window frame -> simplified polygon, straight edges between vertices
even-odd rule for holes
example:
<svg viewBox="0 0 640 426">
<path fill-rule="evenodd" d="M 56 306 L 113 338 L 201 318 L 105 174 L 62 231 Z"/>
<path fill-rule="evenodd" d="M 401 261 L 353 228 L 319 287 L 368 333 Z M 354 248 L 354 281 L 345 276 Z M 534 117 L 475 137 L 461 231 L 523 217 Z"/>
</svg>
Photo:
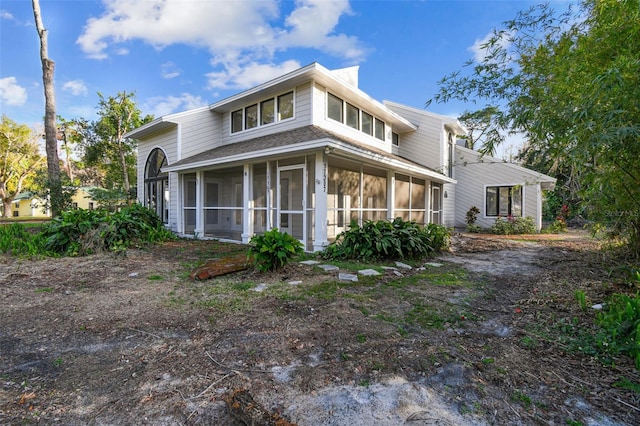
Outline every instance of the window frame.
<svg viewBox="0 0 640 426">
<path fill-rule="evenodd" d="M 366 134 L 370 136 L 373 136 L 374 128 L 374 116 L 362 110 L 361 115 L 361 131 Z M 368 132 L 365 128 L 365 117 L 367 117 L 367 123 L 369 127 Z"/>
<path fill-rule="evenodd" d="M 360 109 L 357 107 L 347 102 L 346 101 L 345 114 L 345 124 L 353 129 L 360 130 Z M 355 123 L 351 122 L 350 118 L 355 118 Z M 350 112 L 356 114 L 352 117 L 350 117 Z"/>
<path fill-rule="evenodd" d="M 399 134 L 394 132 L 392 132 L 392 145 L 398 147 L 399 147 Z"/>
<path fill-rule="evenodd" d="M 385 132 L 386 134 L 385 127 L 385 122 L 379 119 L 374 117 L 374 137 L 380 140 L 385 141 Z"/>
<path fill-rule="evenodd" d="M 341 98 L 328 92 L 327 101 L 327 117 L 332 120 L 337 121 L 344 124 L 345 113 L 344 115 L 344 107 L 345 101 Z M 332 101 L 338 101 L 339 103 L 340 109 L 336 108 L 338 104 L 332 104 Z M 332 113 L 336 112 L 339 111 L 339 118 L 332 115 Z"/>
<path fill-rule="evenodd" d="M 518 183 L 520 184 L 508 184 L 486 185 L 484 187 L 484 218 L 510 217 L 524 217 L 525 207 L 525 201 L 524 184 Z M 507 214 L 501 213 L 501 198 L 500 189 L 503 188 L 509 188 L 508 199 Z M 488 191 L 492 188 L 496 188 L 496 199 L 495 210 L 496 214 L 489 214 L 489 202 Z M 515 189 L 519 190 L 519 196 L 520 204 L 519 208 L 520 210 L 519 214 L 514 214 L 514 205 L 513 201 L 514 199 L 513 190 Z"/>
</svg>

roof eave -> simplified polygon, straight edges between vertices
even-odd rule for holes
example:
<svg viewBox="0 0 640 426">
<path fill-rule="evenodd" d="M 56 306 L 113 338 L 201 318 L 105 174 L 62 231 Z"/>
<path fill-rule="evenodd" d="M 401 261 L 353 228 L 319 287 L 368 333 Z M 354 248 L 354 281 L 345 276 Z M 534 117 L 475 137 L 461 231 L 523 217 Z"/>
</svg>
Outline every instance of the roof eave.
<svg viewBox="0 0 640 426">
<path fill-rule="evenodd" d="M 421 175 L 439 183 L 456 183 L 456 180 L 448 177 L 430 169 L 408 163 L 357 147 L 345 142 L 337 141 L 332 138 L 322 138 L 316 140 L 256 151 L 252 151 L 250 156 L 244 153 L 229 156 L 222 158 L 209 159 L 191 163 L 174 166 L 166 166 L 162 168 L 162 172 L 181 172 L 225 164 L 245 162 L 257 158 L 267 158 L 328 148 L 335 154 L 341 154 L 361 161 L 365 159 L 377 164 L 384 164 L 397 171 Z"/>
</svg>

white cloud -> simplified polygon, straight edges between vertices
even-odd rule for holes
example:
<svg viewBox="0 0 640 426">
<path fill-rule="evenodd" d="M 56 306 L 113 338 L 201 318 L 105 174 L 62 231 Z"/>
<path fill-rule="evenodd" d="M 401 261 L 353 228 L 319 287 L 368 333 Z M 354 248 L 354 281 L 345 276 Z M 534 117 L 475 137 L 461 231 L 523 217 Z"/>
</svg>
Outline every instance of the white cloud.
<svg viewBox="0 0 640 426">
<path fill-rule="evenodd" d="M 510 37 L 511 39 L 511 33 L 507 32 L 503 32 L 497 35 L 494 31 L 490 31 L 483 39 L 476 39 L 473 45 L 467 49 L 473 53 L 475 61 L 479 62 L 483 62 L 495 47 L 507 49 L 511 44 Z M 491 40 L 497 37 L 497 41 L 494 46 L 488 45 Z"/>
<path fill-rule="evenodd" d="M 155 118 L 176 112 L 198 108 L 209 104 L 201 97 L 192 95 L 188 93 L 184 93 L 179 96 L 167 96 L 155 97 L 148 99 L 142 109 L 145 114 L 152 114 Z"/>
<path fill-rule="evenodd" d="M 179 67 L 175 66 L 177 65 L 170 61 L 161 65 L 161 76 L 165 79 L 172 79 L 177 77 L 181 75 L 182 71 Z"/>
<path fill-rule="evenodd" d="M 85 84 L 82 80 L 71 80 L 73 81 L 68 81 L 64 83 L 62 88 L 66 91 L 70 91 L 74 96 L 86 96 L 88 92 L 87 86 Z"/>
<path fill-rule="evenodd" d="M 26 89 L 18 85 L 16 77 L 6 77 L 0 79 L 0 100 L 7 105 L 16 106 L 21 106 L 25 104 L 27 100 L 27 93 Z"/>
<path fill-rule="evenodd" d="M 209 73 L 207 76 L 209 80 L 208 85 L 208 89 L 240 89 L 254 86 L 297 69 L 301 66 L 298 61 L 290 60 L 278 65 L 274 64 L 261 64 L 254 62 L 242 65 L 232 64 L 227 64 L 224 70 Z"/>
<path fill-rule="evenodd" d="M 291 5 L 277 0 L 209 1 L 179 0 L 152 1 L 126 0 L 104 0 L 105 11 L 102 16 L 89 19 L 77 41 L 83 51 L 91 58 L 104 59 L 117 52 L 122 43 L 139 40 L 158 49 L 177 44 L 206 48 L 212 56 L 211 64 L 214 69 L 210 75 L 210 87 L 220 87 L 224 85 L 238 85 L 245 81 L 265 81 L 261 78 L 251 78 L 247 75 L 235 77 L 233 73 L 248 66 L 270 76 L 283 69 L 289 69 L 290 63 L 274 64 L 275 53 L 293 48 L 306 48 L 318 50 L 353 63 L 361 61 L 369 52 L 355 36 L 334 32 L 341 16 L 352 14 L 348 0 L 297 0 L 291 13 L 283 18 L 280 7 Z"/>
<path fill-rule="evenodd" d="M 4 10 L 0 10 L 0 18 L 9 20 L 13 20 L 15 19 L 13 15 L 9 12 Z"/>
</svg>

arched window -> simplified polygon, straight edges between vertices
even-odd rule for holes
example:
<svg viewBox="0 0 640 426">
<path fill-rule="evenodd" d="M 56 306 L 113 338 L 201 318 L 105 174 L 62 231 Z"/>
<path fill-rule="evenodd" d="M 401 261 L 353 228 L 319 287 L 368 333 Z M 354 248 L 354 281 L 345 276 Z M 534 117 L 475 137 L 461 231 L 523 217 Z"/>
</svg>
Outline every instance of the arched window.
<svg viewBox="0 0 640 426">
<path fill-rule="evenodd" d="M 145 205 L 157 213 L 164 223 L 168 223 L 169 194 L 168 173 L 161 170 L 164 166 L 168 165 L 165 153 L 159 147 L 152 150 L 147 159 L 145 170 L 144 186 L 145 190 Z"/>
</svg>

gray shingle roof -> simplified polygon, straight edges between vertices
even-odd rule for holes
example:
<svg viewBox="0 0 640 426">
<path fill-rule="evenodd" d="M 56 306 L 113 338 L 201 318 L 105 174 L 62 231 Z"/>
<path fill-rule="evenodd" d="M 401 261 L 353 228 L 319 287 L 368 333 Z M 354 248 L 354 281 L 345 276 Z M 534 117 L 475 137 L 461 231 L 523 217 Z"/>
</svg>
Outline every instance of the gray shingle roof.
<svg viewBox="0 0 640 426">
<path fill-rule="evenodd" d="M 217 160 L 223 163 L 225 158 L 245 154 L 247 158 L 258 158 L 263 155 L 260 151 L 276 148 L 280 148 L 300 143 L 326 140 L 327 145 L 334 141 L 349 145 L 355 148 L 363 150 L 404 163 L 413 167 L 417 166 L 427 170 L 434 171 L 419 164 L 399 156 L 365 144 L 313 125 L 309 125 L 290 130 L 258 137 L 244 141 L 217 147 L 170 164 L 169 168 L 188 168 L 191 164 L 195 165 L 205 163 L 216 164 Z M 256 153 L 254 157 L 249 154 Z"/>
</svg>

